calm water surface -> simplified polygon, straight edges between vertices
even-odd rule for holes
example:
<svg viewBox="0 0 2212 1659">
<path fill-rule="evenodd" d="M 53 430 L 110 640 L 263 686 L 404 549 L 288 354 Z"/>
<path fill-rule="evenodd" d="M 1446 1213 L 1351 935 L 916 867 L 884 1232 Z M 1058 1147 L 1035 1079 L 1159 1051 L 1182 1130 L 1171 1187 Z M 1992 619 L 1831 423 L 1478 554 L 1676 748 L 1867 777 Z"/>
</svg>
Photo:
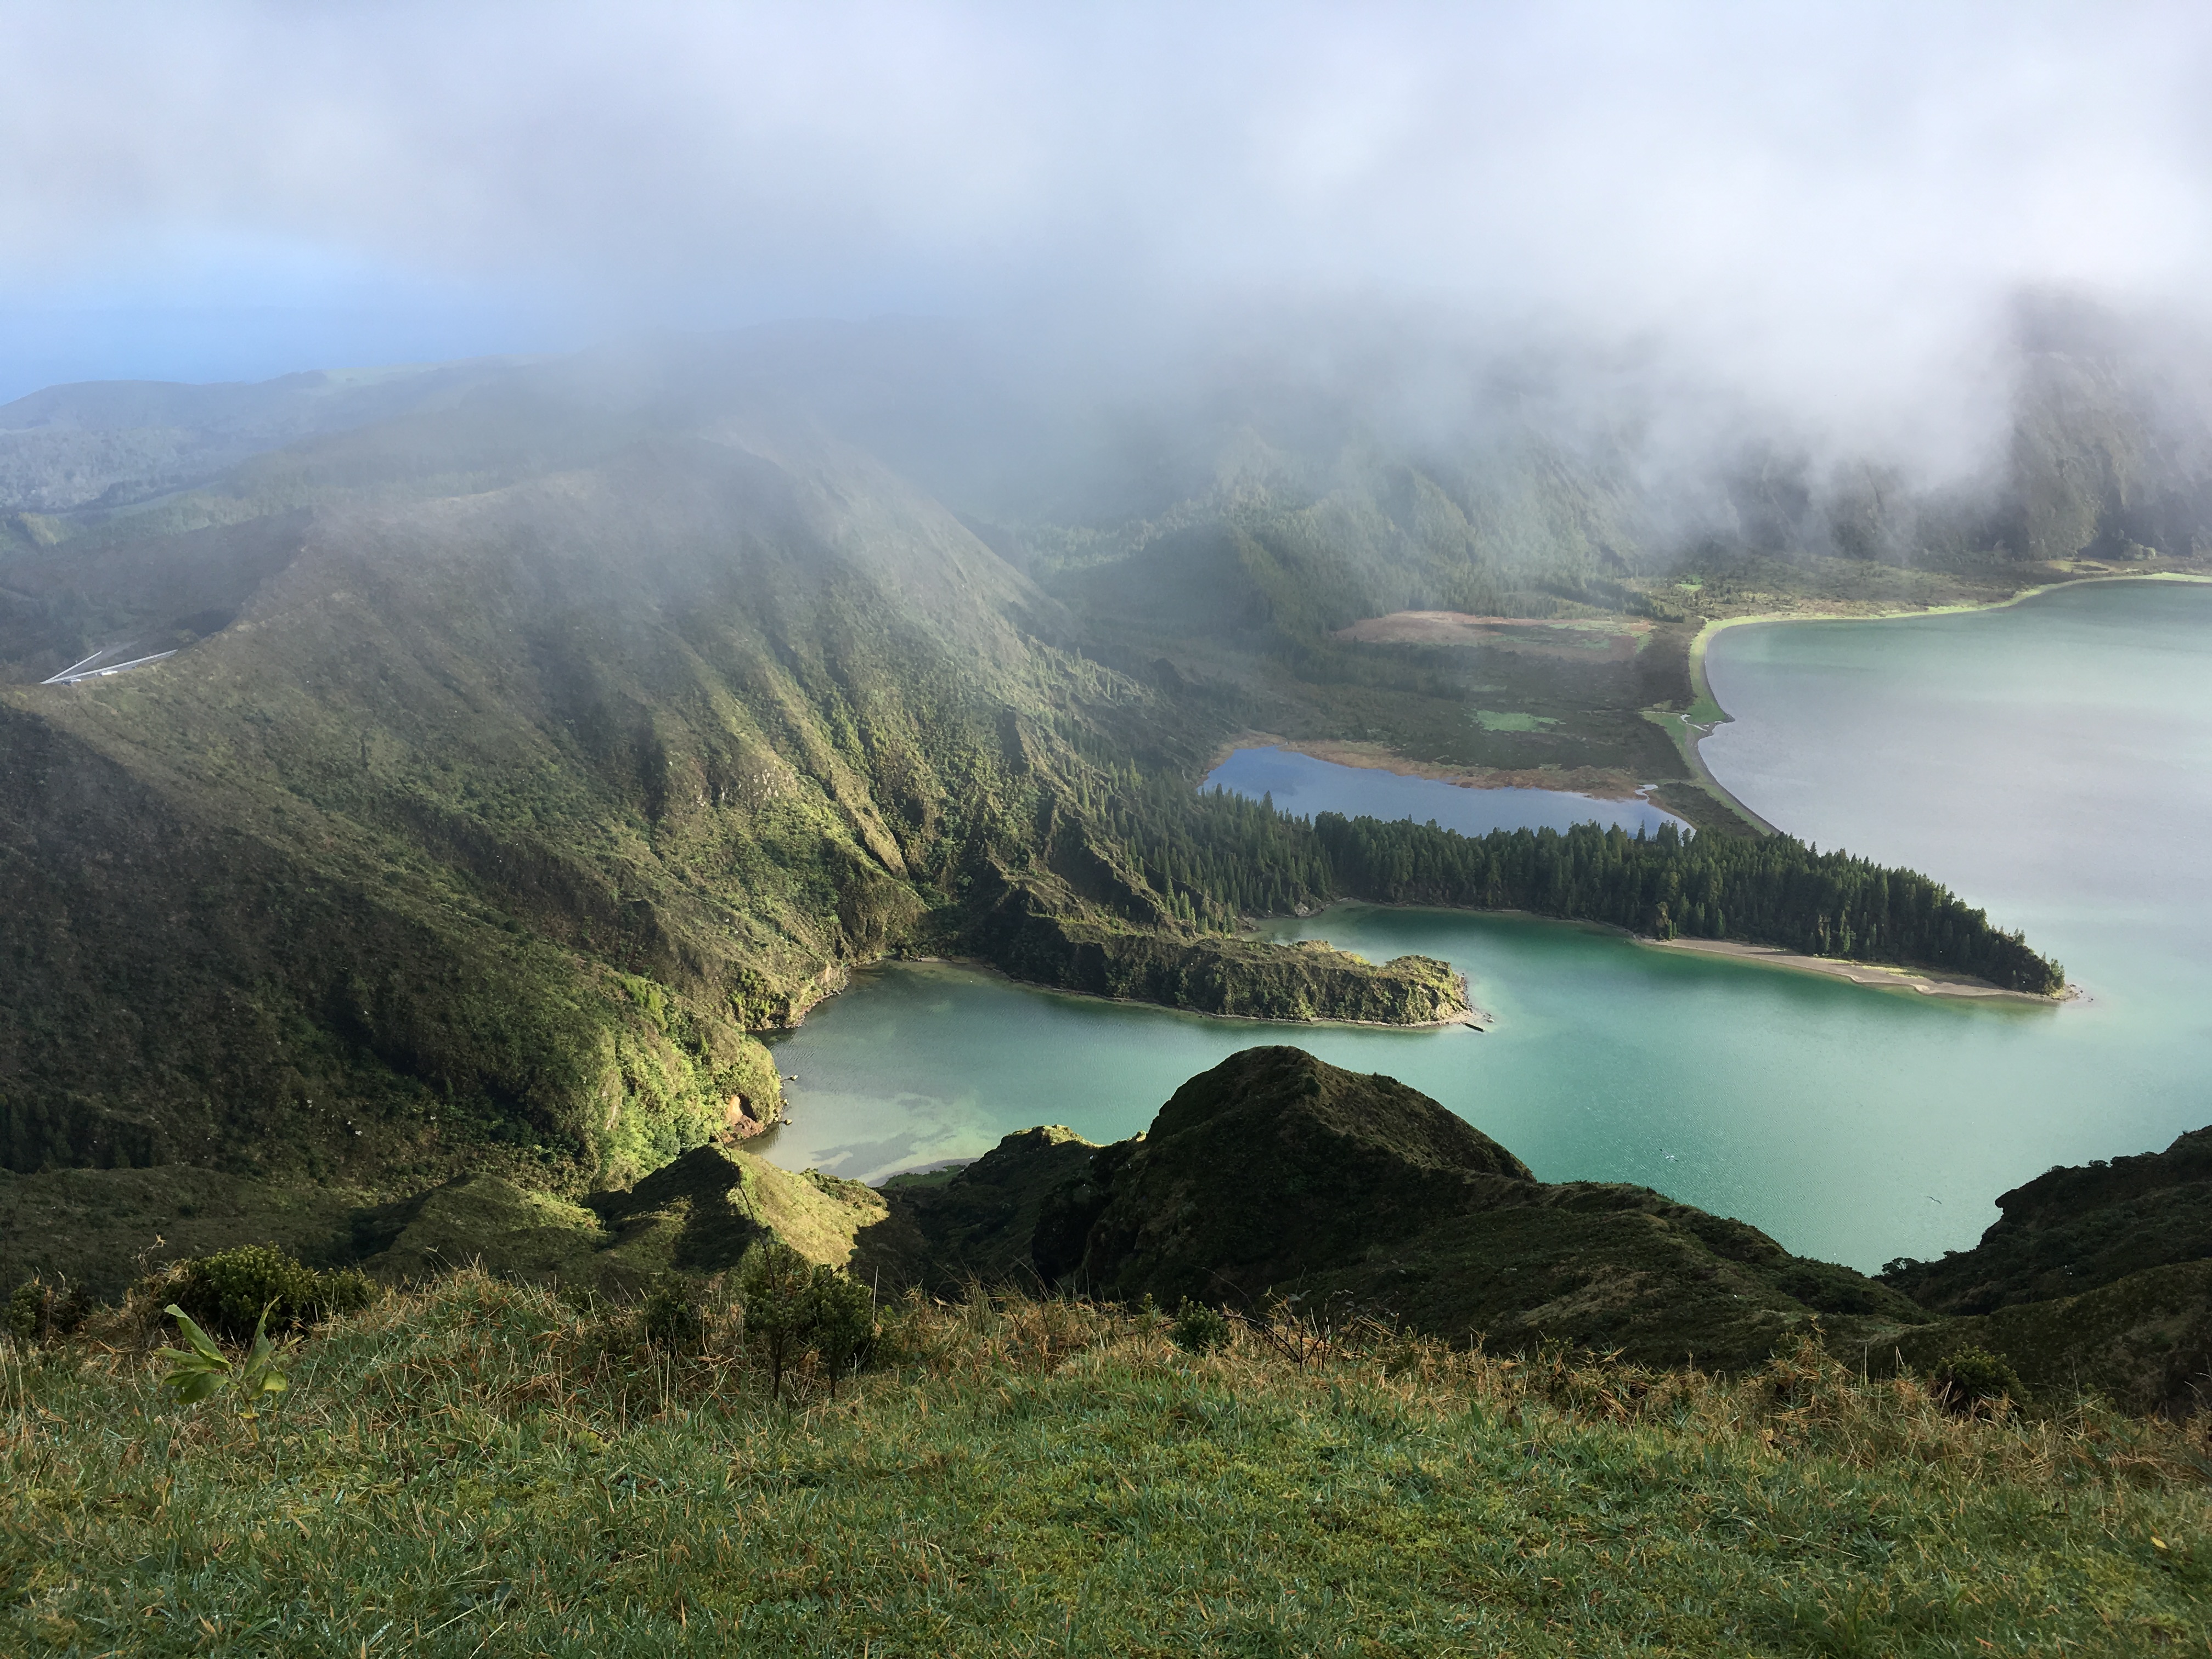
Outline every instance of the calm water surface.
<svg viewBox="0 0 2212 1659">
<path fill-rule="evenodd" d="M 1500 829 L 1565 829 L 1578 823 L 1616 823 L 1632 834 L 1683 821 L 1643 799 L 1612 800 L 1560 791 L 1521 788 L 1470 789 L 1439 781 L 1329 763 L 1298 752 L 1271 747 L 1236 750 L 1204 782 L 1256 799 L 1269 795 L 1280 810 L 1310 817 L 1322 811 L 1431 823 L 1474 836 Z"/>
<path fill-rule="evenodd" d="M 1993 1195 L 2052 1164 L 2146 1150 L 2212 1116 L 2212 588 L 2159 585 L 2079 587 L 2001 611 L 1893 622 L 1739 628 L 1718 635 L 1707 664 L 1717 696 L 1738 717 L 1705 744 L 1716 774 L 1764 817 L 1816 842 L 1925 869 L 2061 958 L 2090 1000 L 2064 1009 L 1950 1003 L 1639 947 L 1619 937 L 1530 919 L 1346 907 L 1276 929 L 1284 937 L 1325 937 L 1377 960 L 1413 950 L 1451 960 L 1500 1023 L 1488 1035 L 1257 1025 L 1056 996 L 951 964 L 903 964 L 869 973 L 777 1045 L 794 1116 L 763 1148 L 779 1162 L 865 1177 L 985 1150 L 1006 1129 L 1057 1121 L 1101 1140 L 1135 1133 L 1182 1079 L 1253 1042 L 1292 1041 L 1340 1065 L 1390 1073 L 1443 1101 L 1522 1155 L 1542 1177 L 1632 1180 L 1755 1223 L 1794 1249 L 1861 1266 L 1969 1245 L 1994 1217 Z"/>
</svg>

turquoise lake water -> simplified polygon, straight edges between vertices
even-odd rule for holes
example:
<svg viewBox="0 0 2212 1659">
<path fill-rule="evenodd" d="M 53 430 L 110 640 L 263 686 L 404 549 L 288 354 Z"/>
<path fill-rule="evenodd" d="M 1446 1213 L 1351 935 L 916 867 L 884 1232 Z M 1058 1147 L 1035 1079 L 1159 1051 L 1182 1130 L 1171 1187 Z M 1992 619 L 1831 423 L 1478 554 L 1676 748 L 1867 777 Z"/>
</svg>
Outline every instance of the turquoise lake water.
<svg viewBox="0 0 2212 1659">
<path fill-rule="evenodd" d="M 1526 918 L 1346 906 L 1274 928 L 1283 937 L 1324 938 L 1377 960 L 1413 950 L 1452 961 L 1499 1024 L 1488 1034 L 1252 1024 L 1054 995 L 955 964 L 895 964 L 868 972 L 775 1046 L 793 1115 L 762 1147 L 777 1163 L 865 1177 L 984 1151 L 1010 1128 L 1061 1121 L 1098 1140 L 1136 1133 L 1182 1079 L 1255 1042 L 1293 1042 L 1339 1065 L 1391 1073 L 1439 1098 L 1523 1157 L 1541 1177 L 1631 1180 L 1754 1223 L 1795 1250 L 1862 1267 L 1969 1245 L 1995 1217 L 1994 1195 L 2050 1166 L 2156 1148 L 2212 1119 L 2212 587 L 2114 583 L 2069 589 L 2000 611 L 1885 622 L 1743 627 L 1717 635 L 1707 663 L 1715 693 L 1736 718 L 1705 744 L 1716 775 L 1767 819 L 1817 842 L 1926 870 L 2061 960 L 2089 995 L 2067 1008 L 1950 1002 L 1642 947 L 1619 936 Z M 1459 799 L 1497 793 L 1430 785 Z"/>
</svg>

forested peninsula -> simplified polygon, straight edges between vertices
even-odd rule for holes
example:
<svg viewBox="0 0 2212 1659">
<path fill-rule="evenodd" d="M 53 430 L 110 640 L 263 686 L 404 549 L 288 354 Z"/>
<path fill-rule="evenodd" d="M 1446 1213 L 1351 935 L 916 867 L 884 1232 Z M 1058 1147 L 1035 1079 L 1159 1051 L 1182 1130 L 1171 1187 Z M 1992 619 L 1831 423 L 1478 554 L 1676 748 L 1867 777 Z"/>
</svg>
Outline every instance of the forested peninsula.
<svg viewBox="0 0 2212 1659">
<path fill-rule="evenodd" d="M 1650 836 L 1589 823 L 1566 830 L 1501 830 L 1474 838 L 1431 824 L 1322 813 L 1310 822 L 1218 790 L 1198 798 L 1183 827 L 1163 810 L 1123 809 L 1112 821 L 1139 847 L 1146 875 L 1178 895 L 1186 911 L 1221 926 L 1233 915 L 1279 915 L 1345 897 L 1380 903 L 1515 911 L 1618 927 L 1650 938 L 1729 939 L 1801 952 L 1968 975 L 2008 990 L 2054 996 L 2065 987 L 2063 969 L 1929 878 L 1776 835 L 1755 838 L 1679 833 L 1671 824 Z"/>
</svg>

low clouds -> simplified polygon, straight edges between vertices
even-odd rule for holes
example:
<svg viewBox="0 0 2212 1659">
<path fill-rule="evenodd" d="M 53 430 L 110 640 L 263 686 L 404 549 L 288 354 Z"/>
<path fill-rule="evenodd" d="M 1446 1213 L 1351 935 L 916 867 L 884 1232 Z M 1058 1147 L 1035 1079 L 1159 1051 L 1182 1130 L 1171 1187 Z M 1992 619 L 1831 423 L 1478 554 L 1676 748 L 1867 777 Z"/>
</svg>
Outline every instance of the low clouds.
<svg viewBox="0 0 2212 1659">
<path fill-rule="evenodd" d="M 1454 314 L 1512 335 L 1589 340 L 1715 380 L 1844 441 L 1924 447 L 1957 429 L 2010 295 L 2025 287 L 2078 288 L 2131 304 L 2192 306 L 2212 276 L 2212 14 L 2191 5 L 806 6 L 803 5 L 14 6 L 0 25 L 12 92 L 0 109 L 0 289 L 18 306 L 206 304 L 237 294 L 260 306 L 330 307 L 395 292 L 451 337 L 461 316 L 521 311 L 580 339 L 614 327 L 902 309 L 986 314 L 1012 307 L 1123 318 L 1337 306 Z"/>
</svg>

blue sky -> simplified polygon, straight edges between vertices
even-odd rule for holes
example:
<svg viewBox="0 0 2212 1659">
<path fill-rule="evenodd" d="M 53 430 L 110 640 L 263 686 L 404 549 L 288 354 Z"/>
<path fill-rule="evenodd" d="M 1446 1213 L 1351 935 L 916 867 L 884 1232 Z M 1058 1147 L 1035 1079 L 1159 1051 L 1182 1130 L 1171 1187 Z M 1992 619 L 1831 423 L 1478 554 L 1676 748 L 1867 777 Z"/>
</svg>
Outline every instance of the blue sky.
<svg viewBox="0 0 2212 1659">
<path fill-rule="evenodd" d="M 1253 304 L 1405 307 L 1633 345 L 1841 428 L 1911 422 L 1987 348 L 2008 294 L 2043 284 L 2185 310 L 2212 291 L 2212 14 L 2201 5 L 1592 3 L 1328 6 L 563 3 L 19 4 L 0 13 L 0 399 L 54 380 L 94 377 L 254 378 L 306 367 L 566 349 L 628 328 L 725 326 L 785 316 L 1053 309 L 1127 325 Z"/>
</svg>

